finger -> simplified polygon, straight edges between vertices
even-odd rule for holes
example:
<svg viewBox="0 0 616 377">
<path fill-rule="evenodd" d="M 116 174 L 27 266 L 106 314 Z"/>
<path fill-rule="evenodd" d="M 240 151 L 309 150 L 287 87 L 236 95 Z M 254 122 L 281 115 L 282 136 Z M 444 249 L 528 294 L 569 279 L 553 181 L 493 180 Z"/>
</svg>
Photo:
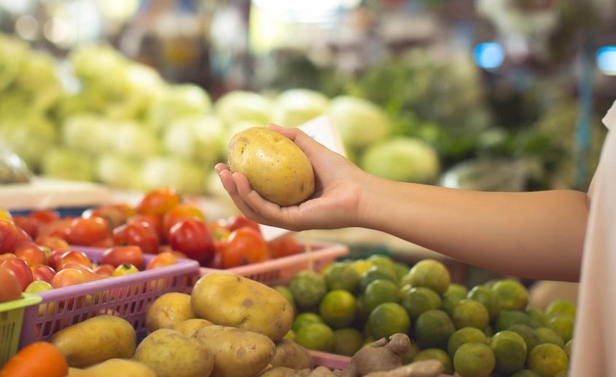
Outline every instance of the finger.
<svg viewBox="0 0 616 377">
<path fill-rule="evenodd" d="M 269 225 L 270 221 L 263 217 L 260 213 L 259 206 L 250 205 L 246 200 L 247 197 L 258 197 L 262 203 L 266 202 L 256 191 L 252 189 L 248 180 L 243 174 L 237 173 L 233 173 L 232 176 L 236 190 L 235 197 L 231 196 L 234 202 L 246 217 L 263 224 Z"/>
<path fill-rule="evenodd" d="M 215 166 L 215 172 L 216 170 L 217 174 L 220 174 L 223 170 L 228 169 L 227 165 L 226 165 L 223 163 L 217 163 Z"/>
</svg>

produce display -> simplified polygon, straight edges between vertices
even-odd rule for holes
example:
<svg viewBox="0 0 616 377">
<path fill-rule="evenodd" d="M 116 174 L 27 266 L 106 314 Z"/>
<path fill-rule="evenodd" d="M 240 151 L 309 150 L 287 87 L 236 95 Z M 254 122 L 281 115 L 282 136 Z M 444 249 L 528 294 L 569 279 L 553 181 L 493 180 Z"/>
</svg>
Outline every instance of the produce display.
<svg viewBox="0 0 616 377">
<path fill-rule="evenodd" d="M 411 267 L 395 261 L 384 255 L 374 255 L 366 259 L 336 261 L 319 272 L 307 270 L 296 273 L 286 285 L 275 286 L 293 305 L 296 312 L 289 338 L 309 349 L 350 356 L 372 342 L 400 333 L 409 335 L 411 342 L 410 350 L 402 356 L 404 362 L 433 359 L 443 362 L 445 373 L 463 376 L 489 376 L 493 373 L 505 376 L 522 376 L 526 375 L 555 376 L 559 372 L 566 371 L 571 348 L 575 311 L 574 303 L 564 300 L 556 300 L 544 311 L 528 307 L 528 289 L 516 280 L 506 279 L 495 280 L 469 288 L 450 282 L 449 271 L 441 262 L 429 259 L 419 261 Z"/>
</svg>

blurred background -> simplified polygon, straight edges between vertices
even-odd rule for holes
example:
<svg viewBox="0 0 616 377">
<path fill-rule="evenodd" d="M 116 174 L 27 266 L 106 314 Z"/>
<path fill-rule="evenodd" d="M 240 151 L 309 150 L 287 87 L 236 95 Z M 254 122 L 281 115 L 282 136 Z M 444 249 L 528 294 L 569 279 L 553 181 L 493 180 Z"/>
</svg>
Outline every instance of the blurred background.
<svg viewBox="0 0 616 377">
<path fill-rule="evenodd" d="M 242 128 L 274 122 L 290 128 L 324 114 L 339 127 L 348 156 L 365 170 L 391 179 L 481 190 L 523 191 L 565 187 L 586 190 L 596 164 L 605 132 L 600 120 L 616 98 L 616 5 L 613 0 L 311 0 L 0 0 L 0 140 L 25 161 L 25 174 L 101 183 L 117 189 L 142 191 L 159 186 L 173 186 L 185 194 L 224 196 L 212 173 L 214 163 L 225 160 L 228 137 Z M 18 173 L 3 173 L 4 182 L 19 180 Z"/>
</svg>

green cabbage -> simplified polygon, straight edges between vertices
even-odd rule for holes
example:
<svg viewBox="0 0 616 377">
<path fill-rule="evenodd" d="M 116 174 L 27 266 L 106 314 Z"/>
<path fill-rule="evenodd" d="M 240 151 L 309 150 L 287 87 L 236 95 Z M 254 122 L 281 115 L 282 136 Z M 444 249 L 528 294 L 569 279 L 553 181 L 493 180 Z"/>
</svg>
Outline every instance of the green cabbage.
<svg viewBox="0 0 616 377">
<path fill-rule="evenodd" d="M 6 89 L 17 77 L 23 63 L 27 60 L 29 49 L 29 47 L 27 43 L 15 37 L 5 34 L 0 33 L 0 91 Z"/>
<path fill-rule="evenodd" d="M 157 130 L 162 130 L 167 127 L 173 122 L 185 116 L 194 115 L 205 115 L 210 113 L 212 105 L 210 96 L 204 89 L 199 86 L 192 84 L 175 84 L 168 87 L 155 99 L 151 103 L 146 116 L 149 123 Z"/>
<path fill-rule="evenodd" d="M 0 138 L 18 155 L 25 161 L 30 170 L 36 172 L 39 170 L 41 162 L 46 158 L 46 153 L 57 144 L 58 134 L 55 125 L 42 115 L 38 113 L 32 113 L 22 118 L 13 118 L 0 120 Z"/>
<path fill-rule="evenodd" d="M 93 156 L 85 152 L 77 150 L 61 147 L 57 147 L 47 152 L 42 162 L 42 175 L 47 177 L 67 180 L 94 181 L 96 177 L 95 162 Z"/>
<path fill-rule="evenodd" d="M 272 109 L 272 102 L 264 96 L 260 94 L 252 92 L 236 90 L 225 94 L 216 101 L 214 105 L 215 114 L 223 123 L 227 127 L 241 121 L 248 121 L 257 123 L 262 125 L 266 125 L 270 121 Z"/>
<path fill-rule="evenodd" d="M 144 187 L 141 175 L 142 162 L 136 159 L 113 153 L 104 153 L 97 156 L 96 167 L 97 176 L 98 180 L 106 184 L 123 189 L 140 190 L 144 189 Z"/>
<path fill-rule="evenodd" d="M 205 192 L 207 177 L 207 172 L 212 168 L 205 168 L 194 162 L 177 156 L 159 156 L 148 159 L 144 163 L 142 171 L 142 177 L 145 189 L 148 190 L 163 187 L 172 187 L 182 194 L 201 194 Z"/>
<path fill-rule="evenodd" d="M 123 155 L 141 159 L 145 159 L 155 155 L 160 151 L 160 142 L 152 129 L 136 122 L 126 121 L 117 123 L 111 146 L 113 151 Z"/>
<path fill-rule="evenodd" d="M 74 149 L 78 149 L 93 153 L 100 153 L 108 150 L 113 144 L 115 136 L 116 125 L 104 116 L 97 114 L 85 113 L 81 113 L 66 119 L 61 125 L 61 140 L 64 145 Z"/>
<path fill-rule="evenodd" d="M 224 151 L 222 147 L 223 127 L 220 121 L 215 116 L 192 116 L 181 118 L 170 124 L 164 132 L 162 139 L 163 150 L 171 154 L 193 160 L 207 166 L 212 166 L 219 161 L 222 156 Z"/>
<path fill-rule="evenodd" d="M 325 113 L 329 103 L 329 99 L 321 93 L 313 90 L 303 89 L 290 89 L 280 94 L 276 99 L 274 103 L 274 108 L 272 116 L 272 122 L 279 125 L 287 127 L 296 127 L 312 119 Z"/>
</svg>

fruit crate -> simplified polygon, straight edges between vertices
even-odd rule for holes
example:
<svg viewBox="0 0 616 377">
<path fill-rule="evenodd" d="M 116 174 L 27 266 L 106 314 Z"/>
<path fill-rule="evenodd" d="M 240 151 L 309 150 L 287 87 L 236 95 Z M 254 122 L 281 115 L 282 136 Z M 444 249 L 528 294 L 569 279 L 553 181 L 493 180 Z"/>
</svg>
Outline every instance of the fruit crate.
<svg viewBox="0 0 616 377">
<path fill-rule="evenodd" d="M 140 335 L 146 332 L 145 318 L 148 307 L 155 299 L 168 292 L 179 292 L 190 293 L 191 284 L 198 276 L 198 262 L 188 259 L 179 259 L 177 264 L 118 277 L 109 278 L 37 293 L 41 299 L 39 305 L 28 306 L 24 311 L 22 329 L 19 342 L 19 349 L 38 340 L 44 340 L 60 330 L 94 316 L 104 314 L 117 315 L 130 322 Z M 80 247 L 94 263 L 99 262 L 103 254 L 102 249 Z M 157 255 L 145 254 L 144 259 L 146 264 Z"/>
<path fill-rule="evenodd" d="M 40 296 L 32 294 L 23 293 L 21 299 L 5 302 L 0 304 L 0 367 L 2 367 L 12 356 L 16 354 L 18 350 L 24 315 L 25 308 L 38 304 L 42 300 Z"/>
<path fill-rule="evenodd" d="M 347 246 L 340 244 L 319 242 L 311 244 L 310 251 L 306 253 L 307 245 L 303 244 L 304 251 L 298 254 L 293 255 L 270 260 L 264 262 L 247 265 L 223 270 L 203 267 L 199 269 L 200 277 L 209 273 L 223 271 L 234 273 L 262 283 L 271 286 L 279 284 L 284 284 L 296 273 L 305 269 L 312 269 L 319 272 L 323 267 L 341 257 L 348 255 L 349 251 Z"/>
<path fill-rule="evenodd" d="M 351 360 L 351 357 L 313 350 L 308 351 L 312 356 L 313 361 L 316 366 L 324 366 L 330 369 L 335 369 L 342 370 L 348 366 Z"/>
</svg>

